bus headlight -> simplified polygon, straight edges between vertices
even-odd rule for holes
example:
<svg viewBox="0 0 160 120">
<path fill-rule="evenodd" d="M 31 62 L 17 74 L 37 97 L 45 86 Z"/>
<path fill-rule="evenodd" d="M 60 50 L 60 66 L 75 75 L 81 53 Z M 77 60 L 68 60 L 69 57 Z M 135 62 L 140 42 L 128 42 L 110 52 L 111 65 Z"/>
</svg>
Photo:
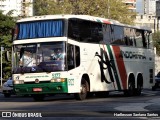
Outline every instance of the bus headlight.
<svg viewBox="0 0 160 120">
<path fill-rule="evenodd" d="M 65 79 L 63 78 L 59 78 L 55 79 L 51 79 L 51 82 L 65 82 Z"/>
<path fill-rule="evenodd" d="M 14 84 L 24 84 L 24 80 L 14 80 Z"/>
</svg>

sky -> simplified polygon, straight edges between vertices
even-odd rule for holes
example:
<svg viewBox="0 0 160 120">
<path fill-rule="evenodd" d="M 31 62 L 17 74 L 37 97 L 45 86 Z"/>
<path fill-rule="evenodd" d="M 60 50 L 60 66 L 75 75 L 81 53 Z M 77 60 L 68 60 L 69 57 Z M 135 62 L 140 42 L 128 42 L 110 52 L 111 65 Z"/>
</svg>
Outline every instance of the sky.
<svg viewBox="0 0 160 120">
<path fill-rule="evenodd" d="M 143 13 L 142 0 L 137 0 L 136 7 L 136 11 L 140 14 L 142 14 Z"/>
</svg>

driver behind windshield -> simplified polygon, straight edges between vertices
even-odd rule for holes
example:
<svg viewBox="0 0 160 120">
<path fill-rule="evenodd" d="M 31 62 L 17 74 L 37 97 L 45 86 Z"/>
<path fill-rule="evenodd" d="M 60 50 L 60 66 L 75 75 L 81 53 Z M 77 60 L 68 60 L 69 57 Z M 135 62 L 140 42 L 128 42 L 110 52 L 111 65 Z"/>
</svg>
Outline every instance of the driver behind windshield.
<svg viewBox="0 0 160 120">
<path fill-rule="evenodd" d="M 24 51 L 21 58 L 20 59 L 19 65 L 25 67 L 30 67 L 35 66 L 36 61 L 33 57 L 32 53 L 28 50 L 24 50 Z"/>
</svg>

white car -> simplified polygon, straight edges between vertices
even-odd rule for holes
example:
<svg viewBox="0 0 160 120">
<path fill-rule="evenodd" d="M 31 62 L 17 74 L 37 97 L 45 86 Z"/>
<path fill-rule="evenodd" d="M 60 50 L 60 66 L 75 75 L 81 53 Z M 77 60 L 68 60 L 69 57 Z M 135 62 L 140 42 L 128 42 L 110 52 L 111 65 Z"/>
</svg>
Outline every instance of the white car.
<svg viewBox="0 0 160 120">
<path fill-rule="evenodd" d="M 2 89 L 2 93 L 3 93 L 5 97 L 9 97 L 13 94 L 15 94 L 14 90 L 13 89 L 13 81 L 11 77 L 3 84 Z"/>
</svg>

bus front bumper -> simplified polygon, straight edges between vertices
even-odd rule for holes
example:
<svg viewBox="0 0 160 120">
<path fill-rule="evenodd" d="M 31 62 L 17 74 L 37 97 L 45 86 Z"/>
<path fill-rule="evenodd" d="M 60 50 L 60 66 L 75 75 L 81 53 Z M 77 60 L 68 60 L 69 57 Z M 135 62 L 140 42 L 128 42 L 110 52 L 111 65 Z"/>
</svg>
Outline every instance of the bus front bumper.
<svg viewBox="0 0 160 120">
<path fill-rule="evenodd" d="M 24 95 L 29 94 L 27 95 L 38 94 L 47 94 L 62 93 L 68 93 L 68 91 L 67 82 L 53 83 L 49 82 L 51 83 L 41 83 L 35 84 L 37 83 L 31 84 L 16 84 L 14 85 L 14 89 L 17 95 Z"/>
</svg>

